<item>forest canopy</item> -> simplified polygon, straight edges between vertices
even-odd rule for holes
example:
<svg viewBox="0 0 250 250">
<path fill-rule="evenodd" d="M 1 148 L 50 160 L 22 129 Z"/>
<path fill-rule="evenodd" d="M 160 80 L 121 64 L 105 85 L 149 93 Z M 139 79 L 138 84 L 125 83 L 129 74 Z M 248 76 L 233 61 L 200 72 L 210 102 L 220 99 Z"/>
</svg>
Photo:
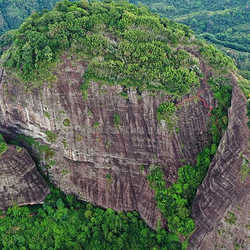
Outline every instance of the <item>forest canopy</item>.
<svg viewBox="0 0 250 250">
<path fill-rule="evenodd" d="M 250 4 L 250 0 L 233 0 L 229 1 L 225 0 L 216 1 L 206 0 L 191 1 L 187 0 L 143 0 L 139 1 L 135 0 L 131 0 L 131 2 L 148 6 L 153 12 L 160 14 L 160 16 L 166 17 L 187 25 L 193 29 L 199 35 L 209 41 L 217 45 L 229 55 L 236 59 L 237 63 L 241 70 L 250 70 L 249 51 L 250 53 L 250 17 L 249 12 Z"/>
<path fill-rule="evenodd" d="M 189 53 L 174 49 L 178 44 L 188 44 L 193 33 L 188 27 L 150 13 L 148 9 L 144 7 L 139 8 L 131 4 L 112 2 L 96 2 L 90 3 L 83 1 L 72 3 L 68 1 L 64 1 L 57 4 L 53 11 L 33 14 L 23 23 L 19 29 L 11 34 L 7 34 L 10 48 L 3 54 L 2 59 L 4 66 L 16 72 L 23 81 L 35 83 L 53 78 L 50 68 L 59 58 L 63 51 L 70 51 L 81 55 L 89 64 L 87 72 L 84 77 L 85 80 L 94 79 L 111 83 L 129 86 L 144 86 L 155 89 L 164 89 L 173 94 L 182 95 L 189 92 L 191 88 L 198 85 L 198 78 L 195 72 L 187 68 L 197 63 Z"/>
<path fill-rule="evenodd" d="M 51 10 L 54 6 L 59 0 L 48 0 L 50 1 L 42 0 L 0 0 L 0 35 L 9 30 L 19 28 L 20 24 L 21 25 L 25 18 L 26 18 L 31 14 L 36 11 L 41 11 L 46 9 Z"/>
<path fill-rule="evenodd" d="M 146 7 L 137 7 L 126 2 L 121 3 L 110 1 L 88 3 L 87 1 L 74 2 L 64 1 L 57 4 L 53 11 L 32 14 L 21 26 L 18 30 L 6 33 L 6 47 L 11 46 L 2 56 L 3 65 L 14 72 L 28 85 L 38 86 L 46 80 L 51 81 L 55 79 L 50 68 L 60 60 L 60 56 L 66 51 L 80 55 L 88 64 L 88 69 L 83 77 L 85 82 L 80 91 L 85 92 L 90 80 L 94 80 L 110 84 L 118 84 L 128 87 L 137 87 L 143 89 L 164 90 L 174 95 L 181 96 L 199 84 L 198 76 L 194 69 L 198 67 L 199 61 L 195 56 L 180 48 L 180 46 L 187 46 L 195 44 L 192 31 L 186 25 L 178 24 L 165 18 L 161 18 L 156 14 L 151 13 Z M 218 58 L 217 63 L 222 68 L 234 68 L 233 61 L 214 49 L 211 56 Z"/>
</svg>

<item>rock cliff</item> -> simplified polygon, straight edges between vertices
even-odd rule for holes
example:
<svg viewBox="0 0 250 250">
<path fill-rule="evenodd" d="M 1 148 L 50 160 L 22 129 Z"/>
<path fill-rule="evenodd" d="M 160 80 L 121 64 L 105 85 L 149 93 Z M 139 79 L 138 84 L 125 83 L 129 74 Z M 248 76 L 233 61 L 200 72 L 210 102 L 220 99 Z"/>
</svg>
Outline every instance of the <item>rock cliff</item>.
<svg viewBox="0 0 250 250">
<path fill-rule="evenodd" d="M 246 99 L 237 85 L 234 85 L 231 107 L 229 111 L 229 125 L 221 141 L 216 155 L 210 166 L 209 171 L 203 183 L 199 189 L 193 204 L 193 216 L 196 226 L 196 230 L 190 239 L 189 250 L 202 249 L 226 249 L 230 250 L 237 249 L 250 249 L 249 240 L 250 219 L 249 214 L 250 208 L 249 199 L 250 177 L 249 179 L 250 168 L 249 161 L 250 157 L 249 138 L 249 130 L 247 126 L 246 105 Z"/>
<path fill-rule="evenodd" d="M 158 164 L 162 165 L 168 183 L 172 183 L 176 178 L 178 168 L 186 162 L 194 163 L 198 152 L 210 141 L 208 130 L 209 111 L 199 99 L 183 103 L 178 109 L 175 116 L 170 124 L 160 123 L 157 119 L 157 109 L 160 103 L 169 101 L 169 96 L 147 92 L 139 93 L 135 90 L 129 89 L 127 100 L 118 95 L 122 90 L 121 86 L 111 86 L 92 83 L 89 89 L 88 100 L 84 101 L 79 88 L 83 80 L 82 76 L 88 66 L 85 62 L 64 56 L 62 62 L 54 73 L 57 77 L 57 81 L 52 87 L 44 84 L 42 88 L 27 92 L 18 80 L 5 70 L 1 70 L 0 81 L 0 124 L 1 132 L 8 136 L 23 134 L 27 136 L 31 136 L 40 142 L 55 149 L 54 164 L 48 171 L 50 180 L 66 193 L 74 194 L 82 199 L 103 207 L 110 207 L 116 210 L 130 211 L 137 210 L 145 221 L 152 227 L 156 227 L 160 214 L 155 204 L 154 192 L 150 190 L 146 177 L 149 164 Z M 216 102 L 207 86 L 202 81 L 201 88 L 194 91 L 204 91 L 202 96 L 210 107 L 216 106 Z M 119 115 L 119 124 L 114 123 L 114 115 Z M 48 130 L 51 136 L 46 135 Z"/>
<path fill-rule="evenodd" d="M 233 78 L 235 67 L 232 61 L 212 47 L 194 39 L 193 34 L 188 28 L 150 14 L 145 8 L 136 8 L 131 5 L 105 2 L 89 3 L 84 1 L 80 3 L 61 2 L 53 12 L 32 15 L 14 35 L 9 48 L 1 58 L 4 68 L 0 64 L 0 131 L 8 139 L 18 139 L 34 156 L 38 156 L 44 172 L 52 183 L 67 194 L 75 194 L 78 198 L 105 208 L 109 207 L 119 211 L 138 211 L 143 219 L 154 229 L 165 222 L 156 205 L 154 192 L 150 189 L 147 177 L 151 165 L 161 165 L 163 172 L 155 174 L 156 199 L 163 199 L 158 204 L 168 219 L 170 230 L 178 232 L 181 241 L 193 231 L 190 237 L 189 249 L 248 248 L 248 197 L 250 165 L 249 136 L 246 113 L 246 100 Z M 20 163 L 14 153 L 15 147 L 11 145 L 3 157 L 3 181 L 8 180 L 10 186 L 2 185 L 4 209 L 15 202 L 19 204 L 41 203 L 49 191 L 45 183 L 38 174 L 25 150 L 20 150 Z M 229 123 L 204 181 L 197 193 L 193 206 L 193 216 L 196 227 L 194 231 L 188 208 L 191 197 L 202 180 L 220 141 L 220 132 L 226 128 L 228 109 L 233 85 L 232 105 L 229 112 Z M 165 190 L 164 177 L 168 187 L 176 181 L 178 169 L 186 165 L 179 177 L 180 182 L 171 189 Z M 21 189 L 12 190 L 12 182 L 18 182 Z M 197 156 L 205 148 L 204 155 L 200 154 L 194 168 L 186 163 L 195 164 Z M 14 167 L 10 174 L 8 164 Z M 167 194 L 172 201 L 165 201 Z M 232 86 L 224 85 L 229 81 Z M 7 192 L 14 193 L 14 198 Z M 165 214 L 165 207 L 170 208 Z M 205 60 L 214 67 L 208 66 Z M 215 78 L 210 78 L 214 72 Z M 206 147 L 212 143 L 211 148 Z"/>
<path fill-rule="evenodd" d="M 43 178 L 39 174 L 33 161 L 26 149 L 9 145 L 7 150 L 0 158 L 0 199 L 0 209 L 5 210 L 11 206 L 18 205 L 39 204 L 43 203 L 44 198 L 49 194 L 49 188 Z"/>
</svg>

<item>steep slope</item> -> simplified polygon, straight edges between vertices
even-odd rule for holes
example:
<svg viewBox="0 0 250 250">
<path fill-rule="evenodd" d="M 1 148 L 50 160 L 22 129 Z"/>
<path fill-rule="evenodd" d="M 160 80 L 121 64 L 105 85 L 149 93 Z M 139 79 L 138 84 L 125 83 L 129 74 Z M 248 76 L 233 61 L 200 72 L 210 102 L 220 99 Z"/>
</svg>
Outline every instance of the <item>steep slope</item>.
<svg viewBox="0 0 250 250">
<path fill-rule="evenodd" d="M 248 118 L 246 116 L 246 99 L 239 88 L 235 83 L 233 91 L 232 105 L 229 111 L 229 122 L 228 127 L 222 139 L 215 157 L 210 166 L 209 171 L 202 185 L 198 190 L 193 206 L 193 215 L 196 225 L 196 229 L 190 240 L 190 249 L 216 249 L 222 247 L 229 249 L 235 249 L 237 245 L 243 249 L 249 249 L 249 190 L 250 186 L 249 177 L 249 162 L 250 158 L 249 143 L 249 129 L 247 125 Z"/>
<path fill-rule="evenodd" d="M 84 2 L 73 4 L 67 2 L 57 5 L 56 10 L 41 17 L 34 15 L 28 19 L 17 32 L 15 41 L 11 47 L 3 56 L 3 62 L 8 70 L 1 70 L 1 130 L 6 133 L 21 134 L 39 139 L 41 143 L 46 143 L 55 150 L 46 155 L 50 178 L 60 189 L 98 205 L 126 211 L 137 210 L 150 226 L 156 228 L 159 213 L 155 206 L 154 192 L 150 190 L 146 177 L 149 172 L 148 167 L 152 164 L 164 166 L 164 171 L 169 185 L 177 178 L 177 170 L 185 162 L 195 163 L 197 154 L 207 145 L 210 139 L 208 123 L 209 111 L 202 102 L 192 102 L 180 105 L 171 119 L 163 112 L 163 118 L 159 122 L 157 111 L 160 103 L 181 103 L 180 96 L 191 91 L 191 95 L 201 92 L 208 105 L 212 107 L 216 106 L 216 102 L 206 84 L 201 79 L 201 87 L 197 88 L 198 77 L 193 71 L 182 68 L 199 64 L 199 58 L 180 48 L 175 48 L 178 39 L 187 44 L 193 42 L 188 38 L 193 34 L 187 27 L 175 24 L 151 14 L 144 8 L 139 9 L 127 4 L 105 3 L 94 3 L 90 5 Z M 81 59 L 80 60 L 59 51 L 75 49 Z M 50 72 L 51 62 L 58 60 L 61 53 L 61 62 L 54 70 L 54 77 Z M 82 29 L 82 33 L 77 36 L 72 35 L 72 24 L 76 28 Z M 17 79 L 9 70 L 15 72 L 24 82 Z M 60 34 L 65 34 L 63 41 L 57 39 Z M 47 85 L 41 81 L 45 78 L 49 78 Z M 41 25 L 41 31 L 37 31 L 37 25 Z M 52 86 L 51 79 L 57 79 Z M 155 35 L 148 37 L 148 32 Z M 57 23 L 54 16 L 60 19 Z M 26 92 L 27 86 L 31 91 Z M 116 13 L 112 16 L 109 12 Z M 173 47 L 168 47 L 166 43 Z"/>
<path fill-rule="evenodd" d="M 143 219 L 154 229 L 168 219 L 168 227 L 180 242 L 189 237 L 194 228 L 190 209 L 197 187 L 201 184 L 211 160 L 215 153 L 223 131 L 227 126 L 227 117 L 233 81 L 230 76 L 235 69 L 233 62 L 215 49 L 194 39 L 192 31 L 187 27 L 159 17 L 151 13 L 144 7 L 138 8 L 127 3 L 103 2 L 89 2 L 71 3 L 66 1 L 61 3 L 51 12 L 40 14 L 34 14 L 15 32 L 9 48 L 3 55 L 0 73 L 0 131 L 9 139 L 17 139 L 39 156 L 44 172 L 55 185 L 67 194 L 75 194 L 78 198 L 106 208 L 110 207 L 118 211 L 138 211 Z M 162 179 L 152 176 L 153 170 L 162 171 Z M 162 190 L 156 189 L 159 183 Z"/>
<path fill-rule="evenodd" d="M 184 159 L 188 162 L 194 163 L 197 155 L 209 141 L 208 126 L 209 113 L 202 102 L 191 102 L 179 110 L 175 118 L 178 122 L 179 133 L 172 131 L 157 121 L 157 108 L 159 104 L 169 99 L 167 95 L 151 97 L 150 93 L 144 92 L 139 96 L 131 90 L 127 99 L 123 99 L 119 94 L 122 90 L 122 86 L 112 86 L 102 85 L 93 82 L 90 87 L 88 100 L 84 102 L 79 88 L 82 82 L 82 76 L 86 66 L 82 61 L 73 63 L 71 59 L 65 59 L 57 71 L 58 80 L 51 89 L 46 85 L 39 91 L 34 91 L 29 94 L 25 93 L 23 87 L 8 76 L 3 69 L 2 73 L 0 106 L 1 128 L 2 132 L 31 136 L 55 149 L 56 154 L 53 159 L 56 163 L 49 170 L 51 180 L 62 190 L 67 193 L 72 193 L 83 199 L 104 207 L 111 207 L 117 210 L 131 211 L 138 210 L 142 216 L 152 227 L 156 227 L 159 212 L 155 209 L 154 193 L 149 188 L 146 177 L 149 169 L 141 170 L 140 165 L 160 164 L 165 166 L 164 170 L 169 183 L 176 179 L 177 171 Z M 209 106 L 217 105 L 208 89 L 203 95 Z M 46 131 L 53 131 L 57 139 L 52 143 L 47 140 Z M 114 114 L 119 114 L 121 121 L 117 129 L 114 123 Z M 70 120 L 69 126 L 65 126 L 64 122 Z M 50 117 L 44 116 L 47 111 Z"/>
<path fill-rule="evenodd" d="M 0 158 L 0 177 L 0 209 L 5 210 L 9 207 L 16 205 L 20 205 L 41 204 L 45 198 L 49 193 L 49 189 L 46 183 L 39 174 L 33 161 L 26 149 L 9 145 L 7 151 L 2 154 Z"/>
</svg>

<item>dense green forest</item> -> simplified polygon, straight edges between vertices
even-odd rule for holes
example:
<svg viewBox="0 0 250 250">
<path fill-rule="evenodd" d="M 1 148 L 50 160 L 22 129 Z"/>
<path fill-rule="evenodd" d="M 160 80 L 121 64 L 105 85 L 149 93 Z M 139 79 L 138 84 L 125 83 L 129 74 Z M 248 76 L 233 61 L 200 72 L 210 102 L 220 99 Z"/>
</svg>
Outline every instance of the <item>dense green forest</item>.
<svg viewBox="0 0 250 250">
<path fill-rule="evenodd" d="M 190 38 L 193 33 L 188 27 L 165 19 L 161 19 L 156 15 L 150 13 L 146 7 L 139 8 L 127 3 L 118 4 L 114 2 L 110 3 L 103 3 L 95 2 L 91 4 L 87 2 L 71 3 L 66 1 L 57 4 L 54 11 L 42 14 L 34 13 L 24 22 L 19 29 L 11 33 L 8 40 L 10 47 L 2 56 L 3 65 L 15 72 L 27 85 L 31 84 L 37 86 L 42 83 L 45 79 L 53 81 L 51 66 L 58 61 L 60 56 L 65 50 L 77 54 L 89 62 L 88 69 L 84 76 L 85 82 L 81 89 L 83 92 L 87 87 L 89 80 L 94 79 L 111 84 L 120 84 L 128 87 L 133 86 L 150 89 L 163 89 L 173 94 L 182 95 L 188 92 L 198 84 L 198 77 L 194 71 L 190 71 L 188 67 L 194 66 L 197 62 L 190 53 L 180 50 L 172 49 L 179 44 L 188 44 Z M 224 66 L 233 67 L 233 63 L 226 58 Z"/>
<path fill-rule="evenodd" d="M 238 66 L 243 70 L 250 70 L 250 17 L 249 12 L 250 4 L 250 0 L 233 0 L 229 1 L 225 0 L 214 1 L 202 0 L 195 1 L 185 0 L 140 0 L 142 1 L 132 0 L 132 2 L 146 5 L 153 11 L 163 16 L 185 24 L 189 26 L 198 34 L 213 43 L 219 45 L 219 47 L 231 56 L 236 59 Z"/>
<path fill-rule="evenodd" d="M 66 196 L 57 189 L 51 186 L 51 193 L 46 199 L 44 205 L 17 207 L 9 208 L 5 215 L 0 215 L 0 249 L 11 250 L 23 250 L 27 249 L 36 250 L 59 249 L 68 250 L 72 249 L 77 250 L 86 249 L 93 250 L 110 250 L 115 249 L 119 250 L 130 249 L 169 249 L 176 250 L 181 249 L 177 235 L 171 234 L 163 229 L 159 229 L 155 232 L 147 226 L 140 218 L 137 212 L 132 212 L 126 213 L 121 212 L 117 213 L 111 209 L 105 210 L 94 206 L 88 203 L 78 201 L 72 196 Z"/>
<path fill-rule="evenodd" d="M 159 89 L 180 96 L 188 92 L 199 84 L 198 76 L 194 70 L 189 70 L 190 67 L 194 69 L 199 65 L 198 59 L 183 49 L 176 49 L 177 46 L 194 44 L 199 42 L 191 39 L 193 32 L 188 27 L 150 13 L 148 9 L 144 7 L 139 8 L 125 2 L 120 4 L 113 2 L 94 2 L 90 4 L 84 1 L 73 3 L 66 1 L 57 4 L 53 11 L 45 13 L 35 13 L 28 18 L 18 30 L 6 34 L 10 38 L 5 40 L 10 47 L 2 56 L 3 65 L 15 72 L 27 85 L 39 86 L 45 79 L 53 81 L 53 76 L 50 69 L 59 59 L 63 52 L 68 51 L 79 55 L 88 62 L 88 69 L 84 76 L 85 81 L 81 89 L 84 94 L 90 80 L 94 79 L 108 84 L 119 84 L 129 87 L 134 86 L 142 89 Z M 206 58 L 212 58 L 222 69 L 235 67 L 232 60 L 210 46 L 200 43 L 201 52 L 206 51 Z"/>
<path fill-rule="evenodd" d="M 56 2 L 60 1 L 58 0 L 48 0 L 50 1 L 44 0 L 0 0 L 0 35 L 2 35 L 7 30 L 19 28 L 19 27 L 24 20 L 26 18 L 35 11 L 39 11 L 39 12 L 45 9 L 49 10 L 53 8 Z"/>
<path fill-rule="evenodd" d="M 223 51 L 234 59 L 241 71 L 241 73 L 245 78 L 250 79 L 250 33 L 249 0 L 231 1 L 222 0 L 216 1 L 201 0 L 197 1 L 179 0 L 175 1 L 169 0 L 143 0 L 139 1 L 135 0 L 131 0 L 132 3 L 136 3 L 140 5 L 144 4 L 157 13 L 164 17 L 170 18 L 178 22 L 186 24 L 192 28 L 200 38 L 204 38 L 208 41 L 216 45 Z M 41 11 L 45 9 L 52 9 L 58 0 L 45 1 L 43 0 L 30 0 L 26 1 L 22 0 L 0 0 L 0 36 L 7 30 L 18 28 L 25 18 L 36 11 Z M 9 39 L 9 35 L 8 34 L 0 39 L 0 54 L 8 39 Z"/>
<path fill-rule="evenodd" d="M 229 1 L 224 0 L 216 1 L 201 0 L 197 1 L 181 0 L 174 1 L 170 0 L 143 0 L 139 1 L 135 0 L 131 0 L 131 3 L 144 4 L 152 10 L 160 15 L 188 25 L 199 35 L 209 41 L 215 44 L 227 54 L 234 58 L 244 77 L 250 79 L 250 31 L 249 0 Z M 36 11 L 41 11 L 44 9 L 52 9 L 58 0 L 45 1 L 43 0 L 26 0 L 0 0 L 0 36 L 7 30 L 18 28 L 26 17 Z M 0 47 L 5 46 L 5 40 L 8 40 L 8 36 L 6 36 L 0 40 Z"/>
</svg>

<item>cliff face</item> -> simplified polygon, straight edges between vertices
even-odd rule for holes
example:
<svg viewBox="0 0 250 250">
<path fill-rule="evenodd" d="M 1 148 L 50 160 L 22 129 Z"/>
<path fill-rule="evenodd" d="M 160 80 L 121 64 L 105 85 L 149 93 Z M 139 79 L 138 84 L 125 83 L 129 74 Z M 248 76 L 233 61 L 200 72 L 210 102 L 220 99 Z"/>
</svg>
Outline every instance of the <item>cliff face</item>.
<svg viewBox="0 0 250 250">
<path fill-rule="evenodd" d="M 28 152 L 23 148 L 17 148 L 13 145 L 9 145 L 7 150 L 0 158 L 0 198 L 0 209 L 5 210 L 9 207 L 16 205 L 39 204 L 43 203 L 44 198 L 49 194 L 49 188 L 46 183 L 43 179 L 38 172 L 34 163 Z"/>
<path fill-rule="evenodd" d="M 157 119 L 157 109 L 160 103 L 168 101 L 169 96 L 144 92 L 139 94 L 134 90 L 129 90 L 127 100 L 118 95 L 122 90 L 122 86 L 109 86 L 92 83 L 89 89 L 88 99 L 84 101 L 79 89 L 83 80 L 82 76 L 87 68 L 86 63 L 70 58 L 63 57 L 62 62 L 55 71 L 58 81 L 51 87 L 45 84 L 38 90 L 26 92 L 20 83 L 3 70 L 1 70 L 0 81 L 0 125 L 1 131 L 10 136 L 20 134 L 31 136 L 55 149 L 56 153 L 53 159 L 55 163 L 48 171 L 50 180 L 66 193 L 72 193 L 83 199 L 103 207 L 126 211 L 137 210 L 150 226 L 155 228 L 160 214 L 155 204 L 154 197 L 154 192 L 150 190 L 146 177 L 149 164 L 162 164 L 167 182 L 173 182 L 176 178 L 178 168 L 186 162 L 194 163 L 198 152 L 209 142 L 208 125 L 209 113 L 201 101 L 194 100 L 189 102 L 184 102 L 178 109 L 170 124 L 160 123 Z M 202 96 L 206 101 L 208 105 L 214 107 L 216 103 L 210 91 L 205 84 L 201 83 L 201 87 L 198 91 L 204 90 Z M 52 143 L 48 141 L 44 131 L 53 131 L 57 136 Z M 119 124 L 114 122 L 114 114 L 119 115 Z M 139 167 L 143 164 L 147 167 Z"/>
<path fill-rule="evenodd" d="M 226 249 L 230 250 L 237 249 L 250 249 L 249 241 L 250 217 L 249 218 L 250 205 L 249 201 L 250 197 L 249 191 L 250 187 L 250 180 L 249 176 L 250 170 L 250 165 L 249 130 L 247 126 L 246 107 L 246 100 L 238 86 L 236 84 L 233 90 L 232 105 L 229 111 L 229 125 L 222 139 L 215 157 L 210 166 L 209 171 L 202 185 L 198 190 L 193 206 L 193 216 L 196 226 L 196 230 L 190 239 L 189 249 Z"/>
</svg>

